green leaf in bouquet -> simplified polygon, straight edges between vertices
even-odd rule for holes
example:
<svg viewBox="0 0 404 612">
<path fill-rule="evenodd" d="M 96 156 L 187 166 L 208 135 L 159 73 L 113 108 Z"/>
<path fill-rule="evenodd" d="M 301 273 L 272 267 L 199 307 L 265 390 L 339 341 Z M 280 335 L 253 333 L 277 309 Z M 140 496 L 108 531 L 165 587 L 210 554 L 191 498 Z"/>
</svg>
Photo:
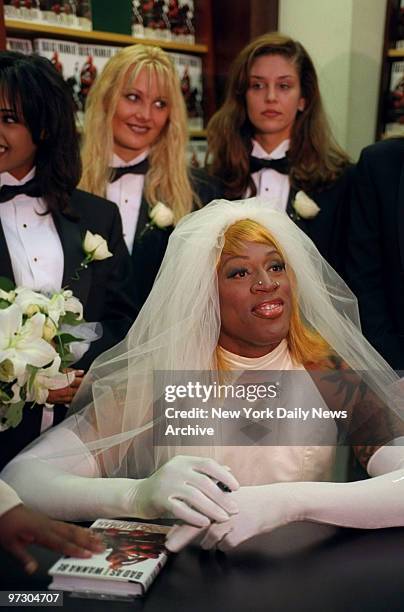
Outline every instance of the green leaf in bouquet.
<svg viewBox="0 0 404 612">
<path fill-rule="evenodd" d="M 13 281 L 6 277 L 0 276 L 0 289 L 7 292 L 12 291 L 15 289 L 15 285 Z"/>
<path fill-rule="evenodd" d="M 82 319 L 78 319 L 76 314 L 72 312 L 68 312 L 60 318 L 59 323 L 59 324 L 76 325 L 82 324 L 85 321 Z"/>
<path fill-rule="evenodd" d="M 11 304 L 7 300 L 1 299 L 0 300 L 0 309 L 4 309 L 8 308 Z"/>
<path fill-rule="evenodd" d="M 5 417 L 2 419 L 5 424 L 10 427 L 13 428 L 17 427 L 20 423 L 22 419 L 23 414 L 24 400 L 19 402 L 15 403 L 8 406 Z"/>
<path fill-rule="evenodd" d="M 73 342 L 79 342 L 83 341 L 83 338 L 76 337 L 71 334 L 62 332 L 63 333 L 57 334 L 58 341 L 62 343 L 64 345 L 69 344 Z"/>
<path fill-rule="evenodd" d="M 68 351 L 61 356 L 61 367 L 60 365 L 61 370 L 62 370 L 70 366 L 75 360 L 74 354 Z"/>
<path fill-rule="evenodd" d="M 27 384 L 28 389 L 31 390 L 34 384 L 36 375 L 39 369 L 40 368 L 38 368 L 34 366 L 27 366 L 27 370 L 29 370 L 29 375 L 28 379 Z"/>
</svg>

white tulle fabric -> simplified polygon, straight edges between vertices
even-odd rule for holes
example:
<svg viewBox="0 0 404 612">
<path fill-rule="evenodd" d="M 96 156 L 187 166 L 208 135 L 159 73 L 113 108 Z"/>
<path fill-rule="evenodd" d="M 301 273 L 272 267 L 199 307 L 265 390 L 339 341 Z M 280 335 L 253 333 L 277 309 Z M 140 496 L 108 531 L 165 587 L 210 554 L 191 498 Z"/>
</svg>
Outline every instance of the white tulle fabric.
<svg viewBox="0 0 404 612">
<path fill-rule="evenodd" d="M 72 414 L 62 427 L 69 428 L 81 441 L 85 453 L 90 453 L 97 462 L 101 473 L 106 476 L 143 478 L 151 474 L 171 457 L 178 454 L 209 455 L 221 461 L 223 450 L 220 446 L 220 431 L 210 446 L 198 448 L 186 446 L 186 440 L 179 440 L 176 446 L 165 447 L 153 445 L 152 430 L 153 375 L 155 371 L 166 372 L 166 383 L 171 384 L 172 371 L 211 371 L 211 382 L 217 382 L 216 351 L 220 329 L 220 316 L 217 285 L 216 268 L 224 243 L 224 233 L 229 226 L 242 219 L 252 219 L 269 229 L 283 249 L 287 265 L 296 275 L 298 301 L 303 319 L 325 339 L 332 348 L 351 368 L 365 371 L 364 378 L 373 391 L 401 416 L 400 400 L 391 391 L 398 379 L 395 373 L 363 337 L 360 330 L 357 301 L 344 282 L 321 256 L 311 241 L 285 214 L 272 211 L 257 198 L 236 202 L 216 201 L 182 219 L 171 236 L 165 257 L 151 293 L 125 340 L 99 357 L 94 363 L 74 403 Z M 323 479 L 328 473 L 332 456 L 328 455 L 318 462 L 310 459 L 312 468 L 301 469 L 299 478 Z M 49 458 L 60 458 L 82 452 L 74 446 L 50 452 Z M 267 463 L 258 480 L 268 482 L 281 479 L 274 473 L 267 473 Z M 288 474 L 282 473 L 281 478 L 294 479 L 297 475 L 294 467 Z M 243 453 L 249 454 L 252 448 L 244 448 Z"/>
</svg>

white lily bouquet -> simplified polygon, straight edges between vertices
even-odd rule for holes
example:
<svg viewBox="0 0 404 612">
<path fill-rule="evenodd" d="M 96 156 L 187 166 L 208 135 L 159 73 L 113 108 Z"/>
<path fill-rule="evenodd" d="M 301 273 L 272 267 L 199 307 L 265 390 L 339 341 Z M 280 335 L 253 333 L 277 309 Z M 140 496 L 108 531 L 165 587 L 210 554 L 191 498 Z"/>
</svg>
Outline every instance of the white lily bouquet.
<svg viewBox="0 0 404 612">
<path fill-rule="evenodd" d="M 92 342 L 100 337 L 99 324 L 87 323 L 83 320 L 83 306 L 70 290 L 65 288 L 60 291 L 47 294 L 38 292 L 22 287 L 16 287 L 8 278 L 0 277 L 0 431 L 12 427 L 17 427 L 22 419 L 24 403 L 28 402 L 53 407 L 46 402 L 50 390 L 64 388 L 73 382 L 74 374 L 63 371 L 76 360 L 71 348 L 73 344 L 79 342 Z M 81 268 L 86 268 L 90 263 L 113 257 L 108 249 L 106 241 L 102 236 L 87 231 L 83 243 L 83 253 L 85 257 L 75 275 L 77 279 Z"/>
<path fill-rule="evenodd" d="M 74 342 L 78 342 L 83 339 L 71 333 L 72 326 L 83 324 L 83 307 L 69 289 L 47 295 L 20 287 L 14 288 L 10 279 L 0 278 L 0 423 L 2 428 L 15 427 L 21 422 L 24 403 L 29 402 L 36 404 L 46 404 L 49 390 L 66 387 L 74 380 L 74 374 L 62 371 L 75 360 L 69 346 Z"/>
</svg>

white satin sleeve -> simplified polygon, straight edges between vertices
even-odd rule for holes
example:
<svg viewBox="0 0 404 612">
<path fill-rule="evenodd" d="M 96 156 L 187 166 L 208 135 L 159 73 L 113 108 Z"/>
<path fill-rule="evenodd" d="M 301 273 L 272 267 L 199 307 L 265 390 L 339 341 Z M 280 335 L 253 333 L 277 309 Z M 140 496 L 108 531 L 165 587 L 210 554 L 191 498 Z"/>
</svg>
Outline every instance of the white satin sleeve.
<svg viewBox="0 0 404 612">
<path fill-rule="evenodd" d="M 10 510 L 16 506 L 21 504 L 22 502 L 16 492 L 4 481 L 0 480 L 0 517 Z"/>
<path fill-rule="evenodd" d="M 74 432 L 62 425 L 46 433 L 24 452 L 19 455 L 4 468 L 1 477 L 14 488 L 28 506 L 44 512 L 50 517 L 65 520 L 91 520 L 101 517 L 109 518 L 124 517 L 155 518 L 169 515 L 198 526 L 207 526 L 210 521 L 225 521 L 237 509 L 230 497 L 213 483 L 220 480 L 231 490 L 237 489 L 239 485 L 227 468 L 210 459 L 187 456 L 175 456 L 146 479 L 116 478 L 101 478 L 97 462 Z"/>
<path fill-rule="evenodd" d="M 368 463 L 367 468 L 371 479 L 350 483 L 295 483 L 294 495 L 297 518 L 347 527 L 369 529 L 399 526 L 404 526 L 404 437 L 394 440 L 392 445 L 387 445 L 380 448 L 373 454 Z"/>
<path fill-rule="evenodd" d="M 101 479 L 97 463 L 80 440 L 71 430 L 64 428 L 63 425 L 47 432 L 25 451 L 16 456 L 2 471 L 1 478 L 17 492 L 23 502 L 30 507 L 44 512 L 50 517 L 62 520 L 92 520 L 101 516 L 108 518 L 125 515 L 128 511 L 128 503 L 127 496 L 130 483 L 133 487 L 134 481 L 127 479 Z"/>
</svg>

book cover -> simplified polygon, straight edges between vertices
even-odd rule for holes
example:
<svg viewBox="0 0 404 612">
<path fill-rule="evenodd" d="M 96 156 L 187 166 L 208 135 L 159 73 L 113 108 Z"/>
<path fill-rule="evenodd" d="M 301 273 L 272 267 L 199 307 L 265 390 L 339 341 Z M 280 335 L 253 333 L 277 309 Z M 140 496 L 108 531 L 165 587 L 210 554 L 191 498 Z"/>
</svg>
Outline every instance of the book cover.
<svg viewBox="0 0 404 612">
<path fill-rule="evenodd" d="M 4 16 L 8 19 L 15 19 L 29 22 L 33 21 L 37 22 L 41 20 L 41 13 L 39 0 L 4 0 Z"/>
<path fill-rule="evenodd" d="M 76 4 L 77 6 L 77 14 L 78 28 L 82 30 L 86 30 L 87 31 L 92 30 L 92 19 L 91 0 L 77 0 Z"/>
<path fill-rule="evenodd" d="M 388 123 L 394 123 L 396 122 L 401 123 L 404 119 L 404 109 L 396 102 L 404 93 L 404 61 L 394 61 L 391 66 L 391 71 L 389 91 L 387 97 L 387 108 L 386 119 Z"/>
<path fill-rule="evenodd" d="M 189 128 L 195 130 L 199 130 L 203 129 L 203 117 L 202 100 L 203 96 L 202 75 L 202 61 L 200 57 L 188 54 L 170 53 L 169 54 L 173 61 L 180 78 L 182 94 L 183 94 L 187 109 Z"/>
<path fill-rule="evenodd" d="M 89 559 L 79 559 L 68 557 L 64 557 L 57 561 L 48 572 L 54 578 L 49 588 L 59 590 L 65 590 L 88 595 L 105 595 L 125 597 L 135 597 L 144 594 L 167 561 L 168 554 L 164 544 L 166 535 L 171 527 L 159 525 L 117 520 L 99 519 L 90 526 L 104 539 L 106 547 L 105 552 L 94 555 Z"/>
<path fill-rule="evenodd" d="M 168 17 L 168 13 L 169 9 L 167 0 L 143 0 L 141 3 L 141 9 L 143 18 L 144 34 L 146 38 L 166 40 L 170 40 L 170 23 Z"/>
<path fill-rule="evenodd" d="M 56 2 L 53 0 L 40 0 L 41 18 L 44 23 L 55 26 L 64 27 L 78 28 L 79 24 L 77 16 L 77 4 L 76 0 L 69 0 L 62 2 Z"/>
<path fill-rule="evenodd" d="M 77 102 L 76 104 L 77 108 L 78 123 L 81 124 L 82 122 L 87 96 L 97 76 L 111 57 L 116 54 L 119 48 L 107 45 L 78 44 L 78 68 L 76 76 Z"/>
<path fill-rule="evenodd" d="M 79 44 L 71 41 L 47 39 L 34 39 L 34 51 L 40 55 L 49 59 L 56 69 L 61 74 L 71 90 L 77 112 L 81 110 L 80 85 L 80 67 Z"/>
<path fill-rule="evenodd" d="M 185 42 L 192 44 L 196 43 L 195 42 L 194 5 L 193 0 L 168 0 L 168 10 L 167 14 L 170 26 L 171 40 Z"/>
<path fill-rule="evenodd" d="M 205 159 L 207 151 L 207 139 L 193 139 L 189 141 L 186 154 L 187 154 L 187 161 L 190 166 L 196 168 L 203 168 L 205 165 Z"/>
<path fill-rule="evenodd" d="M 135 37 L 141 38 L 145 36 L 144 30 L 143 17 L 143 12 L 142 10 L 143 4 L 142 0 L 132 0 L 132 36 Z"/>
<path fill-rule="evenodd" d="M 28 39 L 23 39 L 19 38 L 7 37 L 6 42 L 6 49 L 10 51 L 15 51 L 26 54 L 31 54 L 33 51 L 32 42 Z"/>
</svg>

